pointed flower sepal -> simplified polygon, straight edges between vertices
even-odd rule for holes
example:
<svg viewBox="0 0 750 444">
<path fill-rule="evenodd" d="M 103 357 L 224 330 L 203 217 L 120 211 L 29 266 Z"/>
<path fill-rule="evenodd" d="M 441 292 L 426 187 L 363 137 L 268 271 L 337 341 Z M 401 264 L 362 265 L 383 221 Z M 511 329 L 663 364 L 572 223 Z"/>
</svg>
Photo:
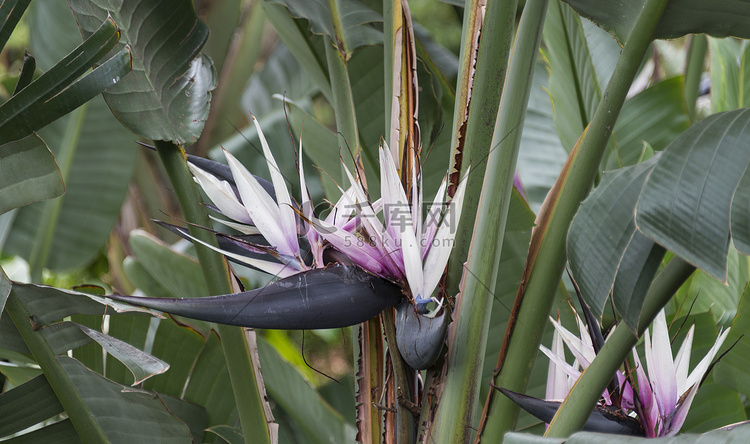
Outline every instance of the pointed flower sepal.
<svg viewBox="0 0 750 444">
<path fill-rule="evenodd" d="M 253 328 L 296 330 L 339 328 L 358 324 L 372 318 L 388 307 L 395 306 L 402 298 L 401 288 L 385 279 L 373 275 L 356 266 L 335 265 L 325 268 L 305 271 L 274 282 L 262 288 L 234 294 L 196 298 L 159 298 L 113 295 L 108 297 L 117 301 L 162 311 L 167 313 L 210 322 Z"/>
<path fill-rule="evenodd" d="M 587 420 L 583 427 L 582 431 L 622 435 L 645 436 L 644 429 L 637 419 L 626 415 L 619 409 L 609 406 L 596 406 Z M 542 400 L 525 395 L 502 388 L 495 387 L 527 412 L 546 423 L 550 424 L 562 402 Z"/>
<path fill-rule="evenodd" d="M 417 370 L 423 370 L 429 368 L 436 362 L 442 351 L 448 326 L 451 320 L 446 310 L 442 310 L 439 315 L 432 317 L 421 315 L 411 302 L 403 302 L 396 307 L 396 341 L 400 354 L 411 368 Z"/>
</svg>

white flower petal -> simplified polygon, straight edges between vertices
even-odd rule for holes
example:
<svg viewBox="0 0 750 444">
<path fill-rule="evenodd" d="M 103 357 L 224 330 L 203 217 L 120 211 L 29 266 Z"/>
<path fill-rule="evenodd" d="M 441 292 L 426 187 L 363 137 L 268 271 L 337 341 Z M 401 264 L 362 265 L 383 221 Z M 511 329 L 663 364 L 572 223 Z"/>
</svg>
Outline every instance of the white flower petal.
<svg viewBox="0 0 750 444">
<path fill-rule="evenodd" d="M 674 360 L 676 385 L 677 385 L 678 395 L 687 390 L 686 380 L 687 380 L 689 365 L 690 361 L 692 344 L 694 335 L 694 325 L 692 325 L 689 330 Z"/>
<path fill-rule="evenodd" d="M 227 217 L 246 224 L 252 224 L 252 219 L 244 206 L 239 201 L 230 185 L 227 181 L 221 180 L 189 162 L 187 164 L 196 181 L 216 207 Z"/>
<path fill-rule="evenodd" d="M 227 160 L 238 188 L 243 204 L 252 218 L 255 225 L 270 244 L 277 248 L 279 253 L 291 256 L 295 256 L 299 254 L 298 246 L 296 251 L 290 244 L 297 244 L 297 236 L 296 225 L 292 231 L 286 232 L 279 222 L 281 218 L 279 208 L 273 200 L 258 182 L 237 159 L 228 152 L 224 151 Z"/>
<path fill-rule="evenodd" d="M 280 216 L 276 223 L 281 225 L 282 231 L 287 234 L 287 239 L 291 254 L 295 255 L 299 255 L 299 247 L 297 237 L 296 216 L 293 207 L 292 201 L 286 186 L 284 178 L 276 163 L 266 139 L 256 118 L 251 116 L 257 130 L 264 154 L 268 165 L 278 204 L 278 211 Z M 293 238 L 289 237 L 289 233 L 295 233 Z"/>
<path fill-rule="evenodd" d="M 712 361 L 718 352 L 729 333 L 730 329 L 726 329 L 723 333 L 720 333 L 712 347 L 706 355 L 693 370 L 688 377 L 686 381 L 686 388 L 700 384 Z"/>
<path fill-rule="evenodd" d="M 424 290 L 429 296 L 435 290 L 445 269 L 453 247 L 458 224 L 461 214 L 469 170 L 467 170 L 467 173 L 459 185 L 453 199 L 448 206 L 442 221 L 431 243 L 429 252 L 424 263 Z"/>
<path fill-rule="evenodd" d="M 576 335 L 569 331 L 561 324 L 552 318 L 550 318 L 551 321 L 556 330 L 577 360 L 579 360 L 584 369 L 588 367 L 593 359 L 590 357 L 595 355 L 593 348 L 588 345 L 584 342 Z"/>
<path fill-rule="evenodd" d="M 666 322 L 666 318 L 663 309 L 657 315 L 652 325 L 652 334 L 650 339 L 646 332 L 646 356 L 650 380 L 659 408 L 661 416 L 666 418 L 674 409 L 678 398 L 676 380 L 669 335 Z"/>
<path fill-rule="evenodd" d="M 424 261 L 430 250 L 432 242 L 439 225 L 441 213 L 441 209 L 444 202 L 445 192 L 447 185 L 447 177 L 445 177 L 442 182 L 436 194 L 425 218 L 422 231 L 421 243 L 423 248 L 423 259 Z"/>
<path fill-rule="evenodd" d="M 304 265 L 298 262 L 291 262 L 284 264 L 253 258 L 230 252 L 221 249 L 192 236 L 184 229 L 183 234 L 192 241 L 198 243 L 226 256 L 248 265 L 249 265 L 269 274 L 282 278 L 290 276 L 304 270 Z"/>
<path fill-rule="evenodd" d="M 209 215 L 209 218 L 224 225 L 228 227 L 236 230 L 243 234 L 250 235 L 257 234 L 261 234 L 259 230 L 253 225 L 248 225 L 240 223 L 229 221 L 222 219 Z"/>
<path fill-rule="evenodd" d="M 412 218 L 412 213 L 396 170 L 396 165 L 389 151 L 380 147 L 381 186 L 381 197 L 384 202 L 384 216 L 386 220 L 387 231 L 393 239 L 401 241 L 400 249 L 402 253 L 405 273 L 414 300 L 430 299 L 431 293 L 427 294 L 423 286 L 424 281 L 421 251 L 414 231 L 415 227 Z"/>
<path fill-rule="evenodd" d="M 569 388 L 568 379 L 563 368 L 557 364 L 554 360 L 550 359 L 548 367 L 548 373 L 545 397 L 546 400 L 557 400 L 564 399 L 567 395 Z M 552 347 L 549 351 L 552 355 L 564 357 L 564 347 L 562 339 L 556 330 L 553 334 Z M 544 347 L 540 345 L 540 349 L 544 352 Z"/>
</svg>

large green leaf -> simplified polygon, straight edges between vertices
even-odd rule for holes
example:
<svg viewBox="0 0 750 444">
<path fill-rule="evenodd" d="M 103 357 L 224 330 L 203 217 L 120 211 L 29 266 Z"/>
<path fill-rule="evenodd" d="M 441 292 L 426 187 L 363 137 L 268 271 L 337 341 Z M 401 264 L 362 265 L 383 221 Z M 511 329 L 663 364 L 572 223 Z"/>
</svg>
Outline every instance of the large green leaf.
<svg viewBox="0 0 750 444">
<path fill-rule="evenodd" d="M 323 45 L 327 44 L 321 36 L 310 36 L 304 25 L 305 21 L 300 19 L 296 20 L 290 16 L 287 7 L 265 0 L 262 4 L 268 20 L 273 25 L 281 39 L 289 49 L 309 77 L 322 92 L 327 99 L 331 100 L 332 94 L 327 65 L 325 59 Z"/>
<path fill-rule="evenodd" d="M 83 399 L 97 423 L 111 442 L 133 443 L 133 440 L 144 442 L 150 441 L 183 443 L 192 440 L 188 427 L 169 412 L 158 397 L 152 392 L 136 390 L 114 383 L 84 367 L 80 362 L 66 356 L 60 356 L 56 359 L 69 378 L 72 384 Z"/>
<path fill-rule="evenodd" d="M 66 194 L 62 199 L 56 224 L 44 216 L 45 204 L 35 204 L 24 208 L 19 212 L 7 245 L 8 251 L 29 258 L 36 242 L 41 242 L 38 232 L 41 224 L 49 224 L 48 229 L 54 230 L 51 236 L 50 252 L 46 266 L 53 269 L 67 269 L 88 263 L 101 250 L 117 218 L 128 187 L 137 155 L 132 134 L 113 118 L 102 98 L 95 98 L 82 110 L 78 110 L 80 122 L 73 121 L 74 116 L 66 116 L 38 132 L 48 143 L 50 148 L 57 156 L 65 176 Z M 47 69 L 78 45 L 81 39 L 69 7 L 63 2 L 40 3 L 35 1 L 28 12 L 31 32 L 30 49 L 37 55 L 38 67 Z"/>
<path fill-rule="evenodd" d="M 746 0 L 717 0 L 707 3 L 701 0 L 673 0 L 668 3 L 654 33 L 654 38 L 671 39 L 693 33 L 697 34 L 704 33 L 717 37 L 733 36 L 743 38 L 750 38 L 750 3 Z M 614 35 L 622 45 L 627 42 L 632 32 L 639 14 L 647 0 L 640 0 L 601 2 L 597 0 L 563 0 L 581 15 L 590 19 Z"/>
<path fill-rule="evenodd" d="M 636 224 L 644 234 L 699 268 L 722 280 L 726 280 L 727 255 L 730 237 L 730 208 L 733 195 L 750 160 L 750 153 L 746 148 L 745 142 L 750 135 L 750 108 L 710 116 L 695 124 L 668 146 L 664 151 L 646 182 L 637 207 Z"/>
<path fill-rule="evenodd" d="M 29 4 L 31 0 L 13 0 L 3 2 L 0 6 L 0 20 L 2 23 L 0 27 L 0 50 L 4 47 L 8 39 L 16 27 Z"/>
<path fill-rule="evenodd" d="M 144 440 L 152 439 L 181 442 L 186 439 L 191 439 L 188 427 L 165 408 L 165 404 L 152 392 L 126 388 L 109 380 L 85 367 L 80 362 L 65 355 L 67 350 L 90 339 L 82 340 L 80 326 L 67 322 L 40 327 L 51 320 L 58 319 L 72 313 L 97 312 L 90 304 L 100 304 L 99 313 L 103 313 L 102 299 L 95 301 L 86 295 L 63 291 L 49 287 L 15 284 L 7 310 L 26 343 L 34 350 L 34 354 L 57 397 L 75 426 L 83 441 L 93 441 L 105 439 L 111 442 L 128 442 L 135 437 Z M 191 410 L 179 408 L 181 412 Z"/>
<path fill-rule="evenodd" d="M 130 52 L 127 47 L 118 52 L 88 75 L 76 81 L 76 79 L 107 53 L 119 41 L 119 32 L 111 18 L 106 17 L 92 26 L 92 34 L 71 53 L 45 73 L 12 97 L 0 107 L 0 140 L 7 143 L 27 136 L 85 103 L 110 86 L 116 83 L 130 71 Z"/>
<path fill-rule="evenodd" d="M 555 128 L 559 135 L 563 145 L 568 153 L 572 150 L 584 129 L 588 124 L 601 97 L 601 90 L 596 76 L 591 53 L 589 49 L 580 18 L 559 0 L 555 0 L 550 3 L 544 29 L 544 38 L 545 48 L 542 52 L 550 68 L 549 88 L 553 103 Z"/>
<path fill-rule="evenodd" d="M 3 173 L 0 177 L 0 215 L 14 208 L 23 206 L 36 201 L 50 199 L 62 195 L 64 188 L 61 175 L 54 157 L 41 139 L 37 135 L 33 134 L 20 140 L 8 143 L 0 147 L 0 169 Z"/>
<path fill-rule="evenodd" d="M 75 153 L 72 157 L 62 156 L 59 161 L 65 160 L 69 168 L 66 175 L 66 193 L 63 197 L 57 223 L 49 228 L 54 229 L 46 267 L 58 270 L 81 266 L 91 261 L 103 247 L 119 215 L 121 206 L 126 194 L 138 151 L 132 141 L 133 135 L 116 122 L 109 112 L 103 100 L 99 97 L 89 103 L 78 117 L 82 120 L 76 123 L 70 115 L 41 130 L 39 134 L 48 141 L 53 152 L 60 153 L 67 147 L 73 149 Z M 36 242 L 41 242 L 37 235 L 40 224 L 50 222 L 43 217 L 44 204 L 33 204 L 21 209 L 17 216 L 6 246 L 9 252 L 28 258 Z"/>
<path fill-rule="evenodd" d="M 608 167 L 615 168 L 622 166 L 633 165 L 640 160 L 643 149 L 643 141 L 647 142 L 654 150 L 658 151 L 662 150 L 689 126 L 689 116 L 686 109 L 683 97 L 683 77 L 675 77 L 660 82 L 648 88 L 626 101 L 623 107 L 614 129 L 617 139 L 617 152 L 608 159 Z"/>
<path fill-rule="evenodd" d="M 729 346 L 734 345 L 730 352 L 723 357 L 716 366 L 713 375 L 716 381 L 741 393 L 750 393 L 750 374 L 748 370 L 750 366 L 750 340 L 748 336 L 750 332 L 750 287 L 747 287 L 740 301 L 735 318 L 732 323 L 730 332 L 726 340 L 725 350 Z"/>
<path fill-rule="evenodd" d="M 352 52 L 361 46 L 374 45 L 382 42 L 383 38 L 382 32 L 370 24 L 382 21 L 382 16 L 357 0 L 336 0 L 332 2 L 321 0 L 308 1 L 304 0 L 273 0 L 276 2 L 285 5 L 294 17 L 308 19 L 313 33 L 327 35 L 334 43 L 347 61 Z"/>
<path fill-rule="evenodd" d="M 533 75 L 533 86 L 531 92 L 525 120 L 517 167 L 525 193 L 526 198 L 534 209 L 538 210 L 547 194 L 554 184 L 563 167 L 566 157 L 566 152 L 554 127 L 553 118 L 553 111 L 548 90 L 548 74 L 543 63 L 537 62 Z"/>
<path fill-rule="evenodd" d="M 712 107 L 714 112 L 728 111 L 749 105 L 750 98 L 744 89 L 750 85 L 750 72 L 745 72 L 748 68 L 745 54 L 750 47 L 743 42 L 735 39 L 717 39 L 709 38 L 710 55 L 711 93 Z"/>
<path fill-rule="evenodd" d="M 353 442 L 356 430 L 318 394 L 292 365 L 283 359 L 273 347 L 262 338 L 258 338 L 258 348 L 261 359 L 261 366 L 269 394 L 295 421 L 298 426 L 303 430 L 307 438 L 307 442 Z"/>
<path fill-rule="evenodd" d="M 632 167 L 616 170 L 605 175 L 600 184 L 582 204 L 571 224 L 567 241 L 567 250 L 571 268 L 584 299 L 596 316 L 601 316 L 611 291 L 615 285 L 614 299 L 615 307 L 628 325 L 633 329 L 637 328 L 642 302 L 649 284 L 659 265 L 664 251 L 660 248 L 655 251 L 656 258 L 650 259 L 654 243 L 636 230 L 633 213 L 646 178 L 653 169 L 658 157 L 654 157 L 648 161 Z M 645 281 L 645 285 L 637 285 L 641 279 Z M 615 287 L 616 278 L 621 282 Z"/>
<path fill-rule="evenodd" d="M 133 72 L 115 87 L 108 90 L 105 99 L 115 115 L 127 128 L 139 135 L 151 139 L 170 140 L 180 143 L 195 141 L 200 134 L 208 114 L 211 91 L 216 85 L 216 73 L 210 60 L 198 53 L 208 37 L 208 28 L 196 17 L 193 2 L 185 0 L 179 2 L 152 0 L 131 1 L 124 4 L 106 0 L 93 1 L 71 0 L 70 4 L 82 32 L 86 36 L 92 32 L 97 24 L 109 15 L 119 24 L 124 41 L 130 46 L 133 57 Z"/>
<path fill-rule="evenodd" d="M 0 437 L 18 432 L 63 412 L 63 408 L 60 404 L 45 377 L 41 375 L 7 392 L 0 394 Z"/>
<path fill-rule="evenodd" d="M 733 243 L 735 247 L 739 251 L 746 255 L 750 255 L 750 175 L 746 170 L 736 190 L 732 200 L 731 215 L 731 234 Z"/>
</svg>

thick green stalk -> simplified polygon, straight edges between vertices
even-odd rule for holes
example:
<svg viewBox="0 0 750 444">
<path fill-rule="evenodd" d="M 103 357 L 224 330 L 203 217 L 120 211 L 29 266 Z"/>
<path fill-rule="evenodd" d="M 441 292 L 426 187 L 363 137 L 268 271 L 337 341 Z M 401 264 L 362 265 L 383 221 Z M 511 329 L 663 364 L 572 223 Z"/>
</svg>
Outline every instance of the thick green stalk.
<svg viewBox="0 0 750 444">
<path fill-rule="evenodd" d="M 397 390 L 400 390 L 402 397 L 407 400 L 412 401 L 410 385 L 406 374 L 414 372 L 407 366 L 397 348 L 396 341 L 396 336 L 394 310 L 388 307 L 383 313 L 383 322 L 384 332 L 388 342 L 388 348 L 391 358 Z M 415 432 L 415 422 L 413 414 L 401 404 L 396 405 L 397 411 L 396 442 L 401 443 L 407 443 L 412 442 Z"/>
<path fill-rule="evenodd" d="M 30 322 L 31 314 L 25 308 L 21 300 L 11 291 L 7 301 L 5 309 L 33 355 L 72 423 L 83 442 L 98 442 L 107 443 L 108 439 L 66 373 L 56 360 L 55 354 L 43 337 L 40 331 L 35 331 Z"/>
<path fill-rule="evenodd" d="M 245 443 L 271 443 L 269 429 L 264 412 L 263 401 L 257 386 L 255 373 L 247 343 L 241 328 L 222 325 L 217 326 L 223 349 L 244 436 Z M 155 146 L 169 177 L 186 221 L 191 235 L 206 243 L 217 246 L 215 236 L 209 231 L 198 228 L 211 226 L 210 221 L 203 205 L 196 186 L 188 169 L 184 151 L 179 147 L 169 142 L 155 141 Z M 196 244 L 195 248 L 209 292 L 213 295 L 232 293 L 229 270 L 226 261 L 223 256 L 202 245 Z"/>
<path fill-rule="evenodd" d="M 640 336 L 651 323 L 661 309 L 695 270 L 696 268 L 676 256 L 654 280 L 646 296 L 640 318 L 637 335 L 623 321 L 617 326 L 590 366 L 585 370 L 562 405 L 547 431 L 545 436 L 556 437 L 565 437 L 582 428 L 599 398 L 617 370 L 636 344 Z"/>
<path fill-rule="evenodd" d="M 536 229 L 541 237 L 539 249 L 531 267 L 516 319 L 512 329 L 508 347 L 495 380 L 496 385 L 518 392 L 525 392 L 544 328 L 566 260 L 565 246 L 567 231 L 580 203 L 588 193 L 596 175 L 617 117 L 661 15 L 668 0 L 648 0 L 640 15 L 630 39 L 623 49 L 615 70 L 600 103 L 577 151 L 570 154 L 574 157 L 566 176 L 562 178 L 561 188 L 556 201 L 548 202 L 550 215 L 547 225 Z M 485 433 L 490 443 L 514 428 L 519 408 L 505 396 L 494 396 Z"/>
<path fill-rule="evenodd" d="M 393 69 L 395 61 L 395 36 L 398 29 L 403 26 L 403 15 L 400 0 L 383 0 L 384 34 L 384 98 L 385 126 L 384 135 L 389 135 L 391 131 L 390 125 L 393 90 L 394 86 L 393 81 Z"/>
<path fill-rule="evenodd" d="M 474 10 L 467 8 L 465 14 L 464 33 L 455 109 L 451 159 L 455 158 L 457 150 L 463 150 L 460 177 L 471 167 L 472 173 L 469 177 L 463 207 L 462 218 L 448 269 L 447 294 L 454 295 L 463 272 L 462 266 L 466 260 L 476 217 L 487 159 L 491 148 L 496 121 L 512 44 L 517 5 L 517 0 L 488 1 L 476 55 L 470 44 L 472 40 L 470 15 Z M 474 2 L 468 2 L 468 7 L 475 7 Z M 467 82 L 471 89 L 466 92 Z"/>
<path fill-rule="evenodd" d="M 684 77 L 685 78 L 684 91 L 686 106 L 692 123 L 696 121 L 696 103 L 699 91 L 701 78 L 708 46 L 707 37 L 702 34 L 696 34 L 691 36 Z"/>
<path fill-rule="evenodd" d="M 43 212 L 36 230 L 33 247 L 29 260 L 30 273 L 32 282 L 41 283 L 43 270 L 47 263 L 53 240 L 63 203 L 63 196 L 45 202 Z M 88 102 L 72 112 L 68 118 L 60 150 L 56 157 L 64 183 L 67 182 L 78 145 L 86 114 Z"/>
<path fill-rule="evenodd" d="M 493 297 L 491 289 L 495 287 L 512 188 L 525 114 L 531 88 L 533 68 L 541 39 L 548 0 L 529 0 L 523 13 L 509 70 L 513 84 L 506 84 L 496 123 L 492 125 L 495 129 L 478 204 L 478 214 L 469 251 L 469 256 L 462 282 L 461 297 L 454 317 L 456 321 L 454 338 L 450 343 L 446 377 L 442 397 L 438 405 L 435 422 L 437 441 L 442 442 L 466 442 L 470 439 L 472 431 L 471 425 L 478 399 Z"/>
<path fill-rule="evenodd" d="M 332 90 L 333 105 L 342 159 L 350 170 L 354 171 L 352 157 L 356 157 L 359 152 L 359 144 L 356 115 L 349 77 L 346 65 L 341 53 L 331 44 L 325 44 L 325 50 Z M 351 154 L 347 151 L 351 149 Z"/>
</svg>

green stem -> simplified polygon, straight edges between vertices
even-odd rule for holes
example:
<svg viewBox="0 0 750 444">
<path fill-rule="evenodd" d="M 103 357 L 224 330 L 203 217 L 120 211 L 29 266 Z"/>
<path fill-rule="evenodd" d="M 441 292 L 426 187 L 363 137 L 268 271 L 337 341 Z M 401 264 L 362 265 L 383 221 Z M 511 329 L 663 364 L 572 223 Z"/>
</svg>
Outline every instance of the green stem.
<svg viewBox="0 0 750 444">
<path fill-rule="evenodd" d="M 684 77 L 685 78 L 684 89 L 685 101 L 690 118 L 692 123 L 696 121 L 696 104 L 708 45 L 706 36 L 702 34 L 691 35 L 691 37 Z"/>
<path fill-rule="evenodd" d="M 389 346 L 388 351 L 390 353 L 395 379 L 397 389 L 404 398 L 411 401 L 411 393 L 409 381 L 407 379 L 407 373 L 414 372 L 407 366 L 397 348 L 395 325 L 394 310 L 389 308 L 383 312 L 383 320 L 384 332 Z M 396 405 L 397 411 L 396 442 L 401 443 L 408 443 L 413 441 L 415 430 L 415 423 L 413 414 L 399 403 Z"/>
<path fill-rule="evenodd" d="M 83 399 L 66 373 L 57 361 L 54 353 L 40 331 L 35 331 L 30 322 L 31 314 L 26 309 L 20 299 L 11 291 L 7 301 L 5 309 L 37 362 L 77 432 L 84 442 L 99 442 L 104 443 L 109 442 L 104 432 L 97 422 Z"/>
<path fill-rule="evenodd" d="M 619 323 L 592 363 L 583 373 L 561 406 L 547 431 L 545 436 L 556 437 L 565 437 L 582 428 L 599 398 L 617 370 L 636 344 L 638 339 L 662 308 L 695 270 L 695 267 L 675 256 L 654 280 L 645 298 L 637 332 L 632 331 L 624 322 Z"/>
<path fill-rule="evenodd" d="M 221 341 L 243 432 L 245 443 L 272 443 L 267 422 L 264 412 L 263 399 L 256 383 L 256 377 L 247 343 L 241 328 L 218 324 L 217 328 Z M 191 235 L 211 245 L 217 246 L 215 236 L 209 231 L 198 228 L 211 226 L 209 218 L 201 202 L 197 187 L 187 167 L 185 152 L 181 148 L 169 142 L 155 140 L 155 146 L 169 177 L 186 221 Z M 195 248 L 209 292 L 213 295 L 232 293 L 228 266 L 223 256 L 204 246 L 196 244 Z"/>
<path fill-rule="evenodd" d="M 462 283 L 461 296 L 455 314 L 455 339 L 450 343 L 447 374 L 443 393 L 436 415 L 437 438 L 442 442 L 467 442 L 471 433 L 471 425 L 478 398 L 493 299 L 492 291 L 495 287 L 512 188 L 525 114 L 531 88 L 533 68 L 541 39 L 548 0 L 528 0 L 519 25 L 517 40 L 509 68 L 510 78 L 514 80 L 512 87 L 505 88 L 494 128 L 494 138 L 488 153 L 487 165 L 478 205 L 478 212 Z M 515 12 L 513 7 L 505 12 Z"/>
<path fill-rule="evenodd" d="M 330 44 L 325 44 L 325 50 L 331 82 L 333 105 L 342 159 L 350 170 L 354 171 L 352 157 L 356 157 L 359 152 L 359 144 L 356 115 L 349 77 L 346 64 L 338 50 Z M 347 150 L 351 150 L 351 154 Z"/>
<path fill-rule="evenodd" d="M 495 380 L 496 385 L 518 392 L 525 392 L 541 338 L 566 261 L 565 243 L 568 229 L 575 213 L 591 187 L 606 149 L 611 132 L 642 59 L 650 43 L 653 32 L 666 5 L 668 0 L 648 0 L 639 17 L 630 39 L 626 44 L 602 99 L 586 132 L 576 152 L 571 153 L 572 163 L 565 176 L 559 179 L 561 187 L 556 201 L 549 202 L 549 220 L 545 227 L 537 227 L 541 236 L 539 249 L 528 276 L 516 318 L 511 330 L 507 350 Z M 501 436 L 515 426 L 519 408 L 505 396 L 495 396 L 489 411 L 493 419 L 487 424 L 493 428 L 493 436 Z"/>
<path fill-rule="evenodd" d="M 57 225 L 64 200 L 64 196 L 46 202 L 34 236 L 35 241 L 29 260 L 29 264 L 32 282 L 41 283 L 42 279 L 42 272 L 48 261 Z M 63 137 L 56 159 L 60 168 L 62 179 L 66 183 L 70 173 L 85 119 L 88 102 L 71 112 L 67 120 Z"/>
<path fill-rule="evenodd" d="M 468 180 L 459 230 L 456 236 L 456 244 L 451 254 L 446 290 L 448 295 L 455 295 L 463 271 L 462 267 L 467 257 L 476 218 L 487 160 L 495 132 L 495 126 L 512 44 L 517 5 L 517 0 L 488 2 L 476 55 L 471 52 L 471 47 L 467 46 L 471 37 L 466 30 L 469 26 L 468 14 L 473 14 L 473 9 L 467 9 L 465 13 L 467 23 L 464 24 L 464 45 L 461 56 L 461 67 L 454 118 L 452 159 L 458 149 L 464 150 L 460 173 L 462 178 L 469 166 L 473 171 Z M 468 115 L 465 126 L 461 125 L 466 111 L 461 104 L 464 100 L 468 100 Z M 466 81 L 472 82 L 470 91 L 466 91 Z"/>
</svg>

